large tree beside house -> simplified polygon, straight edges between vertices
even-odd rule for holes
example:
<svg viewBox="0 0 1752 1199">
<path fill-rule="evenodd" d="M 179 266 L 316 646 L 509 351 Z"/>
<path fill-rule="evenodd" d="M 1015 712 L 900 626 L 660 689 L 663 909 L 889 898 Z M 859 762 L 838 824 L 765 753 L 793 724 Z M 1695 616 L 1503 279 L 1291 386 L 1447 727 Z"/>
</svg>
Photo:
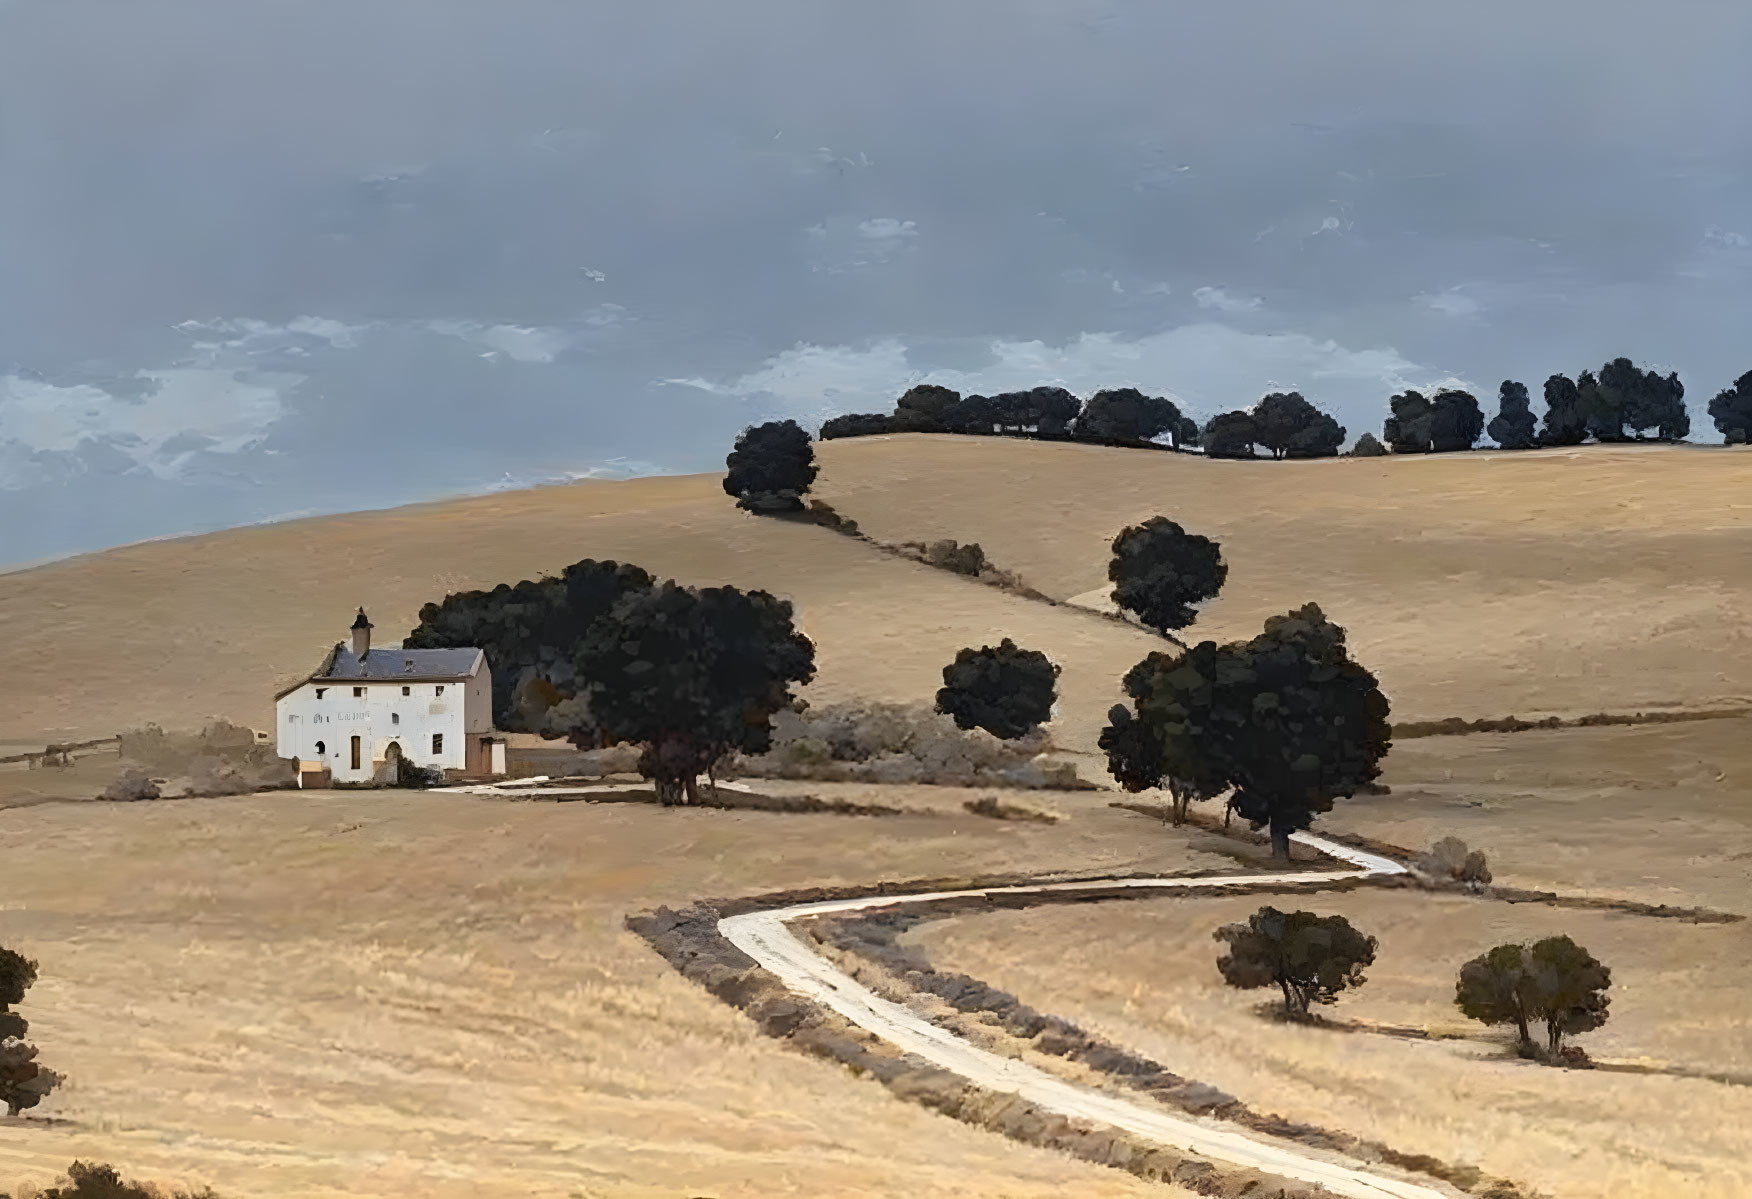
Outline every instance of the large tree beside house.
<svg viewBox="0 0 1752 1199">
<path fill-rule="evenodd" d="M 694 589 L 672 582 L 626 596 L 592 626 L 575 649 L 575 665 L 588 706 L 589 722 L 573 734 L 584 745 L 602 740 L 642 745 L 640 772 L 654 780 L 659 800 L 666 803 L 695 802 L 698 777 L 732 752 L 761 753 L 770 748 L 772 715 L 795 702 L 791 685 L 807 683 L 815 673 L 813 643 L 793 626 L 791 604 L 762 591 L 745 592 L 732 587 Z"/>
</svg>

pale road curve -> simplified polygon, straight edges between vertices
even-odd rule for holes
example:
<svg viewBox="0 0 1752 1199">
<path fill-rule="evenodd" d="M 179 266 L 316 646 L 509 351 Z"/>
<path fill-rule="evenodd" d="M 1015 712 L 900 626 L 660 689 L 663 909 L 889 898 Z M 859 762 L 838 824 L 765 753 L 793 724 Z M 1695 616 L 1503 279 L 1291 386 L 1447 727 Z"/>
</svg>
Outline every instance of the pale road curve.
<svg viewBox="0 0 1752 1199">
<path fill-rule="evenodd" d="M 823 901 L 724 917 L 717 923 L 721 934 L 797 994 L 827 1006 L 851 1022 L 896 1047 L 991 1091 L 1014 1094 L 1049 1112 L 1116 1128 L 1154 1143 L 1222 1163 L 1256 1169 L 1285 1179 L 1320 1185 L 1335 1194 L 1361 1199 L 1450 1199 L 1456 1193 L 1355 1168 L 1310 1153 L 1302 1146 L 1247 1134 L 1213 1119 L 1175 1114 L 1077 1084 L 1030 1065 L 985 1051 L 900 1005 L 876 996 L 791 933 L 787 923 L 801 918 L 965 897 L 1140 888 L 1219 891 L 1226 886 L 1267 883 L 1286 887 L 1406 873 L 1398 862 L 1299 832 L 1292 839 L 1358 868 L 1354 870 L 1224 876 L 1098 880 Z"/>
</svg>

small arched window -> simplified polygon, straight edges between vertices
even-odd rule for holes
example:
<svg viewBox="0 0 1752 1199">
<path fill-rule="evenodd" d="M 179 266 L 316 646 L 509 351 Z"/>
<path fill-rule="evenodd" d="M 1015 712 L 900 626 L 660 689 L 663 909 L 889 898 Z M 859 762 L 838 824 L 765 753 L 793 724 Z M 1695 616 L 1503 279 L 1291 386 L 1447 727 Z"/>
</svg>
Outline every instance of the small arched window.
<svg viewBox="0 0 1752 1199">
<path fill-rule="evenodd" d="M 324 741 L 318 740 L 315 744 L 315 752 L 319 757 L 325 755 L 326 751 Z"/>
</svg>

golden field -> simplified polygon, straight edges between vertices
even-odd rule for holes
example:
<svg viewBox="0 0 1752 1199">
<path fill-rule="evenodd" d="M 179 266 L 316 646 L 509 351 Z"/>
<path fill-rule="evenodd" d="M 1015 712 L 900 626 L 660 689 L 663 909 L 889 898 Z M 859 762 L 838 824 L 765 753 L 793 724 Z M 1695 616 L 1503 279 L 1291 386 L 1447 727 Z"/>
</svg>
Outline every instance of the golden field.
<svg viewBox="0 0 1752 1199">
<path fill-rule="evenodd" d="M 908 807 L 908 816 L 860 819 L 335 791 L 113 806 L 73 800 L 102 786 L 100 758 L 71 773 L 0 772 L 0 941 L 40 960 L 43 977 L 23 1006 L 44 1061 L 73 1079 L 30 1120 L 0 1125 L 0 1184 L 47 1181 L 76 1155 L 109 1160 L 139 1177 L 213 1184 L 224 1196 L 1169 1195 L 1174 1191 L 955 1124 L 782 1046 L 662 964 L 620 921 L 657 904 L 805 885 L 1006 871 L 1183 870 L 1230 866 L 1212 838 L 1107 808 L 1109 793 L 1027 795 L 1066 816 L 1052 827 L 967 816 L 955 789 L 806 786 L 809 791 Z M 1253 464 L 1015 440 L 907 436 L 824 443 L 817 493 L 882 541 L 957 537 L 1058 600 L 1100 587 L 1113 534 L 1159 512 L 1222 541 L 1230 579 L 1193 634 L 1249 636 L 1266 616 L 1313 599 L 1342 625 L 1405 719 L 1719 707 L 1752 697 L 1752 455 L 1722 450 L 1647 448 Z M 1100 778 L 1094 743 L 1124 670 L 1162 641 L 1086 612 L 1022 599 L 817 528 L 737 512 L 713 475 L 570 485 L 147 543 L 0 576 L 0 741 L 24 745 L 221 717 L 267 729 L 273 690 L 311 668 L 363 604 L 388 642 L 447 591 L 536 576 L 585 557 L 622 559 L 687 583 L 761 587 L 788 598 L 819 651 L 811 701 L 928 699 L 955 650 L 1010 636 L 1062 664 L 1055 739 Z M 936 956 L 1271 1110 L 1496 1169 L 1555 1194 L 1725 1194 L 1743 1088 L 1656 1076 L 1573 1075 L 1491 1060 L 1484 1042 L 1419 1043 L 1266 1025 L 1238 992 L 1209 994 L 1221 900 L 1031 910 L 926 927 Z M 1343 802 L 1326 823 L 1414 846 L 1451 832 L 1486 850 L 1504 882 L 1747 911 L 1752 818 L 1745 721 L 1420 739 L 1394 747 L 1388 795 Z M 1393 894 L 1345 897 L 1394 953 L 1341 1012 L 1436 1021 L 1458 950 L 1510 924 L 1566 927 L 1623 973 L 1613 1023 L 1589 1040 L 1601 1056 L 1703 1062 L 1706 1044 L 1745 1046 L 1745 978 L 1705 967 L 1746 957 L 1745 924 L 1717 928 Z M 1633 996 L 1657 984 L 1688 1001 L 1686 1023 L 1652 1021 Z M 1442 944 L 1438 969 L 1400 951 L 1422 937 Z M 1516 1120 L 1534 1129 L 1523 1152 L 1503 1131 Z"/>
</svg>

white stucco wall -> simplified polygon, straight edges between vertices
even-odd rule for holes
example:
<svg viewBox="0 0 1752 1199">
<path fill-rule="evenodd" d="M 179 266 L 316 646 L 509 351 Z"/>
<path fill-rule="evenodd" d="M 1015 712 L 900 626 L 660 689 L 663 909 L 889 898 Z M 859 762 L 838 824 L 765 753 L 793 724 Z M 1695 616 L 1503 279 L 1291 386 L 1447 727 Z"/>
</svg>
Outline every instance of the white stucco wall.
<svg viewBox="0 0 1752 1199">
<path fill-rule="evenodd" d="M 484 665 L 470 680 L 439 683 L 394 680 L 304 684 L 281 698 L 276 705 L 277 753 L 283 757 L 323 763 L 336 781 L 369 781 L 392 740 L 399 743 L 404 758 L 423 766 L 462 771 L 468 764 L 469 741 L 492 730 L 490 674 Z M 360 766 L 351 767 L 351 737 L 361 738 Z M 442 736 L 442 749 L 433 753 L 433 736 Z"/>
</svg>

